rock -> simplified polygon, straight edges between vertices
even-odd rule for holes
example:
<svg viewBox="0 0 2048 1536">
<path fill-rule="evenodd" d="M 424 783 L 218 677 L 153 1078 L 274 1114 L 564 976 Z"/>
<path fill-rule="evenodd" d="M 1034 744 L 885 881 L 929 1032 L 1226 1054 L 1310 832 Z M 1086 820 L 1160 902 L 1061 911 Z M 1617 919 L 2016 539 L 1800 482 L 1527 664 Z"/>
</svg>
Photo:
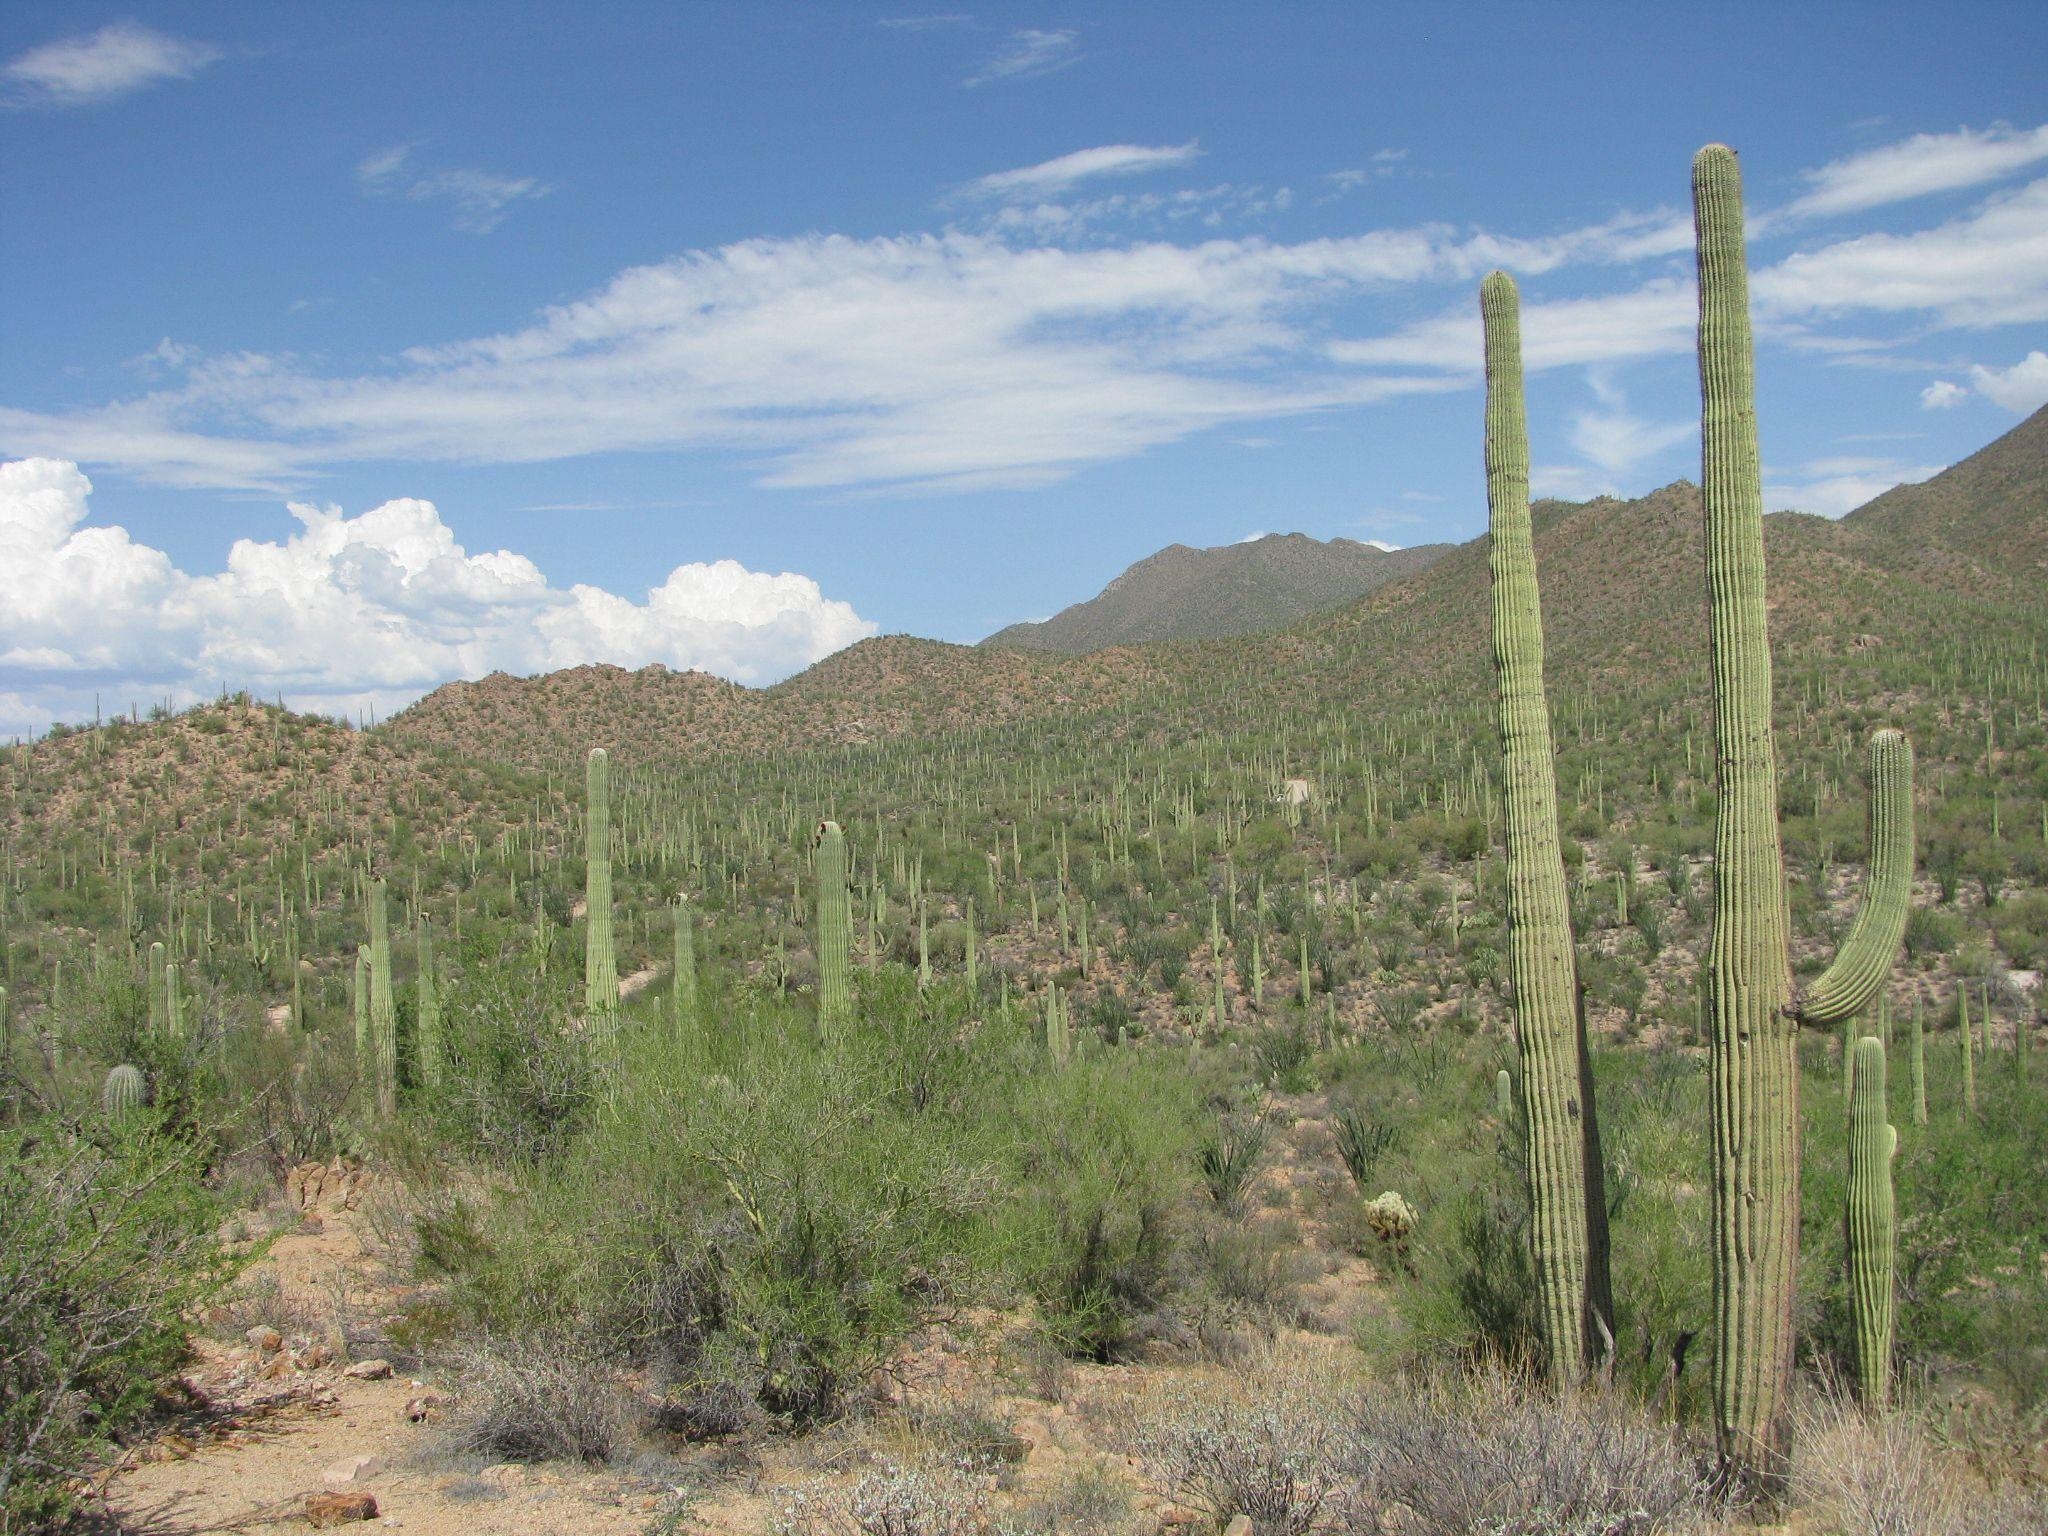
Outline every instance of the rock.
<svg viewBox="0 0 2048 1536">
<path fill-rule="evenodd" d="M 1249 1516 L 1241 1512 L 1232 1517 L 1223 1529 L 1222 1536 L 1253 1536 L 1253 1527 Z"/>
<path fill-rule="evenodd" d="M 286 1187 L 287 1199 L 293 1207 L 301 1212 L 309 1211 L 319 1202 L 327 1176 L 327 1168 L 324 1163 L 308 1161 L 293 1168 L 287 1176 Z"/>
<path fill-rule="evenodd" d="M 260 1354 L 267 1354 L 281 1349 L 284 1341 L 280 1331 L 266 1325 L 257 1325 L 247 1330 L 245 1337 L 250 1346 Z"/>
<path fill-rule="evenodd" d="M 351 1379 L 368 1381 L 390 1379 L 393 1374 L 393 1368 L 387 1360 L 376 1358 L 354 1363 L 345 1368 L 343 1375 Z"/>
<path fill-rule="evenodd" d="M 379 1510 L 374 1496 L 364 1493 L 344 1493 L 322 1492 L 305 1495 L 303 1510 L 306 1520 L 316 1529 L 378 1519 Z"/>
<path fill-rule="evenodd" d="M 335 1358 L 334 1351 L 325 1343 L 315 1342 L 298 1351 L 295 1357 L 295 1363 L 299 1369 L 311 1371 L 332 1364 Z"/>
<path fill-rule="evenodd" d="M 381 1470 L 381 1464 L 376 1457 L 368 1455 L 358 1455 L 333 1464 L 323 1470 L 322 1481 L 330 1485 L 366 1482 L 375 1477 Z"/>
<path fill-rule="evenodd" d="M 442 1399 L 434 1394 L 426 1393 L 415 1397 L 408 1401 L 403 1414 L 407 1420 L 414 1423 L 424 1422 L 441 1404 Z"/>
</svg>

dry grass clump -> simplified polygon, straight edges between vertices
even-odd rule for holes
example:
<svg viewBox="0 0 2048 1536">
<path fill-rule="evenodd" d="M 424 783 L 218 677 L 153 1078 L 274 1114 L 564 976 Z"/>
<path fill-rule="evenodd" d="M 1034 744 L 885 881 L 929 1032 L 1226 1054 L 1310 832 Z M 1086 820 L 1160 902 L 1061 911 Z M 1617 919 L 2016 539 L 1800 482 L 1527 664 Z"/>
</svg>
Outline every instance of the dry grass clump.
<svg viewBox="0 0 2048 1536">
<path fill-rule="evenodd" d="M 1957 1456 L 1935 1445 L 1925 1425 L 1908 1413 L 1869 1415 L 1832 1393 L 1799 1404 L 1796 1410 L 1797 1451 L 1793 1471 L 1792 1502 L 1830 1536 L 2037 1536 L 2048 1527 L 2048 1496 L 2041 1490 L 2008 1489 L 1986 1493 Z"/>
<path fill-rule="evenodd" d="M 497 1459 L 526 1462 L 557 1461 L 611 1463 L 629 1448 L 640 1414 L 632 1395 L 607 1367 L 573 1345 L 540 1338 L 519 1340 L 485 1336 L 461 1344 L 447 1358 L 458 1398 L 442 1432 L 443 1447 L 451 1453 L 487 1455 Z"/>
<path fill-rule="evenodd" d="M 988 1479 L 965 1468 L 936 1461 L 922 1461 L 905 1464 L 890 1464 L 864 1474 L 849 1489 L 795 1489 L 788 1494 L 769 1528 L 774 1536 L 985 1536 L 989 1520 Z"/>
</svg>

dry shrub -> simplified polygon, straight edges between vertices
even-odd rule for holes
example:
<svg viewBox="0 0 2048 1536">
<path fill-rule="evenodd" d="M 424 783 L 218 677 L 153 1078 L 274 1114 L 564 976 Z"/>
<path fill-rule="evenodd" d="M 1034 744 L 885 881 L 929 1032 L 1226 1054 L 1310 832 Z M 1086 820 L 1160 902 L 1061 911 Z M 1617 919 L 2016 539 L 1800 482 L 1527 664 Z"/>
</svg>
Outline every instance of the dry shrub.
<svg viewBox="0 0 2048 1536">
<path fill-rule="evenodd" d="M 2039 1491 L 2012 1489 L 1990 1494 L 1980 1487 L 1960 1458 L 1939 1448 L 1930 1438 L 1926 1426 L 1905 1412 L 1870 1416 L 1834 1393 L 1800 1402 L 1796 1410 L 1796 1449 L 1792 1487 L 1793 1503 L 1832 1536 L 2036 1536 L 2048 1527 L 2048 1502 Z"/>
<path fill-rule="evenodd" d="M 1343 1490 L 1346 1440 L 1342 1417 L 1325 1382 L 1313 1382 L 1303 1373 L 1279 1372 L 1238 1386 L 1228 1397 L 1191 1397 L 1139 1426 L 1131 1443 L 1152 1478 L 1175 1500 L 1203 1510 L 1221 1523 L 1239 1514 L 1247 1515 L 1257 1536 L 1304 1536 L 1335 1512 Z"/>
<path fill-rule="evenodd" d="M 988 1525 L 986 1479 L 964 1468 L 934 1461 L 906 1465 L 892 1464 L 865 1474 L 848 1490 L 792 1490 L 770 1527 L 775 1536 L 982 1536 Z"/>
<path fill-rule="evenodd" d="M 1497 1371 L 1477 1370 L 1375 1385 L 1355 1400 L 1349 1422 L 1356 1487 L 1351 1529 L 1363 1533 L 1388 1529 L 1424 1536 L 1639 1536 L 1681 1529 L 1704 1506 L 1703 1470 L 1699 1459 L 1672 1428 L 1620 1395 L 1552 1394 Z"/>
<path fill-rule="evenodd" d="M 443 1445 L 451 1452 L 488 1455 L 502 1460 L 610 1462 L 628 1446 L 639 1414 L 634 1399 L 609 1368 L 576 1345 L 539 1338 L 524 1341 L 485 1337 L 463 1343 L 448 1357 L 458 1399 L 442 1433 Z"/>
</svg>

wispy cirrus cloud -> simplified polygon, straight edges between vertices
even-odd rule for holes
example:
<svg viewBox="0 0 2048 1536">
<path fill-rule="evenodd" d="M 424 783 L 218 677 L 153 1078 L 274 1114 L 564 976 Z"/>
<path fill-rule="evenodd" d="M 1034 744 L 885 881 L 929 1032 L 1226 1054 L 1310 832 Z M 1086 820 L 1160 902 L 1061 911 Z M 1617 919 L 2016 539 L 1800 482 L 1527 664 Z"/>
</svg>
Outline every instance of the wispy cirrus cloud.
<svg viewBox="0 0 2048 1536">
<path fill-rule="evenodd" d="M 967 87 L 976 87 L 1000 80 L 1042 76 L 1068 67 L 1081 60 L 1078 33 L 1070 29 L 1019 29 L 1011 33 L 1002 48 L 961 84 Z"/>
<path fill-rule="evenodd" d="M 90 32 L 49 42 L 24 52 L 0 68 L 6 99 L 16 104 L 61 107 L 87 106 L 109 101 L 162 81 L 187 78 L 224 56 L 221 50 L 209 44 L 175 38 L 125 20 Z"/>
<path fill-rule="evenodd" d="M 1202 155 L 1197 141 L 1171 146 L 1109 145 L 1079 150 L 1030 166 L 985 175 L 963 189 L 971 196 L 997 198 L 1042 197 L 1063 193 L 1079 182 L 1107 177 L 1126 176 L 1188 165 Z"/>
<path fill-rule="evenodd" d="M 512 177 L 470 168 L 436 170 L 419 168 L 412 162 L 412 145 L 396 145 L 373 153 L 358 164 L 356 178 L 365 195 L 401 197 L 417 202 L 444 201 L 454 204 L 453 227 L 468 233 L 487 234 L 499 226 L 514 203 L 545 197 L 554 189 L 534 177 Z"/>
<path fill-rule="evenodd" d="M 1921 134 L 1832 162 L 1805 175 L 1809 190 L 1782 211 L 1780 216 L 1803 218 L 1853 213 L 1937 193 L 1972 187 L 1999 180 L 2048 159 L 2048 125 L 2022 131 L 2000 124 L 1981 130 L 1962 128 L 1947 134 Z"/>
</svg>

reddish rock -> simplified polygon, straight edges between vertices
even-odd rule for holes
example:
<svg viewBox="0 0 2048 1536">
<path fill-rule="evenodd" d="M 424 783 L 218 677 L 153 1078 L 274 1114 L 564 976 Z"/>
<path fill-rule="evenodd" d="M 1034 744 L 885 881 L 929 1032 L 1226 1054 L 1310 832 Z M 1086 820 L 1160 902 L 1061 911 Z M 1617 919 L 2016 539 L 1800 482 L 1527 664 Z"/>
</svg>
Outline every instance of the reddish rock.
<svg viewBox="0 0 2048 1536">
<path fill-rule="evenodd" d="M 365 1493 L 345 1493 L 322 1492 L 306 1494 L 304 1502 L 304 1516 L 314 1528 L 326 1528 L 351 1523 L 375 1520 L 379 1517 L 379 1508 L 375 1496 Z"/>
</svg>

